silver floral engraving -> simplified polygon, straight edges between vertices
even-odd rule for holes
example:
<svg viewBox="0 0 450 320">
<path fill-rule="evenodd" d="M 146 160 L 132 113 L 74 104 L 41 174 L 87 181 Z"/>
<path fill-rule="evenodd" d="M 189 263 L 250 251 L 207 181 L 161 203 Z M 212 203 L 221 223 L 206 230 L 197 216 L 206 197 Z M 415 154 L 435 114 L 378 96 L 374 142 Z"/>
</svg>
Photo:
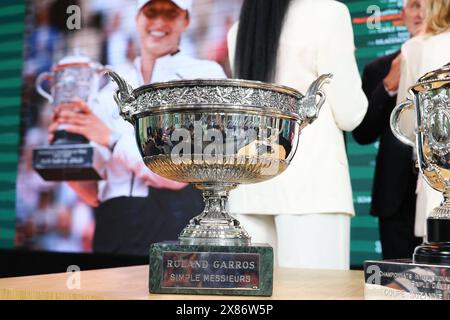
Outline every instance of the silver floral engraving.
<svg viewBox="0 0 450 320">
<path fill-rule="evenodd" d="M 296 97 L 287 94 L 261 89 L 250 88 L 230 86 L 196 86 L 194 87 L 181 87 L 151 90 L 139 95 L 136 102 L 132 106 L 130 111 L 132 116 L 142 112 L 148 111 L 152 108 L 186 106 L 221 106 L 226 105 L 235 106 L 263 108 L 267 111 L 290 114 L 298 114 L 298 108 L 297 104 L 300 97 Z"/>
<path fill-rule="evenodd" d="M 429 94 L 422 95 L 424 107 L 426 112 L 425 115 L 425 134 L 429 141 L 429 147 L 439 156 L 444 156 L 449 152 L 450 148 L 450 105 L 448 97 L 443 90 L 442 92 L 433 97 Z"/>
</svg>

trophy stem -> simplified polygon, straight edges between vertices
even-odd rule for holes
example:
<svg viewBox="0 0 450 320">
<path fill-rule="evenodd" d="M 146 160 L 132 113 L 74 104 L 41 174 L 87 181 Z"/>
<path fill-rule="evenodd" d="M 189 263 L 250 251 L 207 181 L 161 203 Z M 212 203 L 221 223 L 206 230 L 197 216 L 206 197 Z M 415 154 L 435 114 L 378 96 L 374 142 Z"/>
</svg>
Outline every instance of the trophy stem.
<svg viewBox="0 0 450 320">
<path fill-rule="evenodd" d="M 450 187 L 449 185 L 448 187 L 446 182 L 446 186 L 444 191 L 443 194 L 444 199 L 441 205 L 443 207 L 447 208 L 449 210 L 448 212 L 450 213 Z M 450 215 L 449 216 L 450 218 Z"/>
<path fill-rule="evenodd" d="M 251 239 L 247 232 L 241 227 L 239 221 L 229 215 L 227 208 L 229 191 L 237 187 L 237 184 L 199 184 L 195 186 L 203 192 L 203 196 L 205 203 L 204 211 L 199 215 L 193 218 L 180 234 L 179 238 L 182 244 L 205 244 L 228 245 L 248 245 Z"/>
<path fill-rule="evenodd" d="M 432 210 L 427 220 L 427 243 L 450 242 L 450 190 L 447 186 L 443 193 L 444 199 L 440 205 Z"/>
<path fill-rule="evenodd" d="M 426 242 L 416 248 L 413 257 L 414 262 L 419 263 L 439 264 L 448 265 L 450 264 L 450 188 L 446 187 L 443 193 L 444 199 L 440 205 L 432 210 L 427 220 L 426 226 L 427 230 Z"/>
<path fill-rule="evenodd" d="M 55 145 L 60 145 L 81 144 L 85 144 L 89 143 L 89 140 L 87 139 L 82 135 L 68 132 L 62 129 L 55 131 L 54 138 L 52 144 Z"/>
<path fill-rule="evenodd" d="M 442 201 L 440 205 L 432 210 L 429 216 L 429 219 L 450 219 L 450 188 L 446 187 L 446 188 L 443 193 L 444 200 Z"/>
</svg>

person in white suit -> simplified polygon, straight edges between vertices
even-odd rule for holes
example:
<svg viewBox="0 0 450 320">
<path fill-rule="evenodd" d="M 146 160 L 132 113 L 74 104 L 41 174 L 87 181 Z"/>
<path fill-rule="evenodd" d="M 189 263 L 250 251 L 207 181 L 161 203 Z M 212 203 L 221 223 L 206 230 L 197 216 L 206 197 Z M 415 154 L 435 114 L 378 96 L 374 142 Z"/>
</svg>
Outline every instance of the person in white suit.
<svg viewBox="0 0 450 320">
<path fill-rule="evenodd" d="M 398 103 L 404 100 L 408 94 L 408 88 L 416 83 L 417 80 L 427 72 L 438 69 L 450 62 L 450 0 L 425 0 L 426 16 L 426 28 L 422 35 L 413 38 L 404 43 L 401 49 L 402 58 L 401 73 L 397 102 Z M 434 190 L 424 181 L 420 174 L 418 178 L 417 189 L 415 235 L 418 237 L 426 237 L 426 218 L 433 208 L 437 207 L 443 199 L 442 193 Z"/>
<path fill-rule="evenodd" d="M 256 1 L 248 0 L 243 3 L 240 21 L 231 28 L 228 35 L 229 53 L 236 78 L 265 81 L 285 85 L 305 93 L 309 85 L 321 74 L 331 73 L 335 76 L 324 88 L 326 100 L 316 121 L 302 131 L 297 152 L 288 169 L 274 179 L 253 185 L 242 185 L 230 194 L 230 211 L 235 214 L 252 237 L 252 242 L 266 242 L 274 247 L 278 265 L 282 267 L 294 267 L 340 269 L 349 269 L 350 231 L 350 219 L 354 214 L 351 185 L 343 131 L 351 131 L 361 122 L 367 110 L 368 102 L 363 92 L 355 58 L 355 48 L 350 14 L 346 6 L 340 2 L 328 0 L 266 0 Z"/>
</svg>

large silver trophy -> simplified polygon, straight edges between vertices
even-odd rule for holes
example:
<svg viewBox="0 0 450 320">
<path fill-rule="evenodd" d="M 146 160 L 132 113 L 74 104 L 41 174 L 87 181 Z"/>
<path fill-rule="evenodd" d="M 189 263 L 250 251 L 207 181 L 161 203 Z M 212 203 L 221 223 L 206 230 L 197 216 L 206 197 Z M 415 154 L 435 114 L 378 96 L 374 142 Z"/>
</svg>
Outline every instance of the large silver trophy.
<svg viewBox="0 0 450 320">
<path fill-rule="evenodd" d="M 54 138 L 50 145 L 35 148 L 33 152 L 33 167 L 45 180 L 56 181 L 81 180 L 102 180 L 102 169 L 105 156 L 97 149 L 93 147 L 83 135 L 66 132 L 64 124 L 61 124 L 54 133 Z M 80 100 L 90 105 L 99 91 L 101 77 L 107 68 L 93 61 L 87 56 L 76 51 L 63 58 L 53 66 L 51 71 L 42 73 L 36 78 L 36 91 L 55 107 L 75 101 Z M 49 91 L 44 90 L 44 83 L 48 84 Z"/>
<path fill-rule="evenodd" d="M 413 258 L 415 263 L 426 263 L 450 265 L 450 63 L 445 66 L 426 74 L 419 79 L 409 90 L 414 100 L 408 99 L 396 106 L 391 115 L 391 127 L 394 134 L 398 139 L 416 149 L 418 163 L 423 177 L 432 188 L 443 193 L 443 201 L 439 206 L 432 210 L 427 220 L 427 241 L 422 245 L 416 248 Z"/>
<path fill-rule="evenodd" d="M 217 294 L 272 295 L 273 253 L 271 246 L 252 244 L 250 237 L 237 220 L 227 212 L 228 192 L 241 184 L 261 182 L 279 175 L 287 168 L 297 149 L 298 138 L 302 129 L 315 120 L 325 99 L 324 93 L 319 89 L 332 75 L 322 75 L 312 83 L 305 96 L 292 88 L 260 82 L 229 79 L 217 80 L 185 80 L 151 84 L 133 90 L 117 73 L 108 72 L 118 85 L 115 98 L 123 118 L 133 124 L 138 147 L 147 166 L 154 172 L 163 177 L 181 182 L 189 182 L 202 191 L 205 203 L 204 211 L 192 219 L 179 236 L 179 242 L 154 244 L 150 251 L 150 292 L 161 293 L 194 293 Z"/>
</svg>

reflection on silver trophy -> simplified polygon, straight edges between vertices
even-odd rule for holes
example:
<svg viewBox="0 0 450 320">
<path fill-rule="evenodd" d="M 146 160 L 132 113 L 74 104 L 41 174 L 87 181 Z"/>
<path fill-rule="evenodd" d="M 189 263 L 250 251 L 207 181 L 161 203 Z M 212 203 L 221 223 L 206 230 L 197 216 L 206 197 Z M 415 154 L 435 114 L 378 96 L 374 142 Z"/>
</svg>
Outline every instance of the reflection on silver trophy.
<svg viewBox="0 0 450 320">
<path fill-rule="evenodd" d="M 394 134 L 398 139 L 416 149 L 419 166 L 423 177 L 432 188 L 443 193 L 443 200 L 441 205 L 432 210 L 427 220 L 427 242 L 416 248 L 414 255 L 414 262 L 422 263 L 433 263 L 450 265 L 450 64 L 447 65 L 437 70 L 428 73 L 421 77 L 409 91 L 413 95 L 413 100 L 408 99 L 396 106 L 391 115 L 391 127 Z"/>
<path fill-rule="evenodd" d="M 49 146 L 36 148 L 33 153 L 33 168 L 46 180 L 60 181 L 71 180 L 101 180 L 101 171 L 97 168 L 101 167 L 102 158 L 83 135 L 66 132 L 64 125 L 60 125 L 54 134 L 54 139 Z M 48 100 L 55 107 L 62 104 L 80 100 L 89 105 L 99 90 L 101 76 L 105 70 L 104 66 L 92 61 L 88 57 L 79 53 L 76 53 L 65 57 L 54 66 L 50 72 L 45 72 L 39 75 L 36 80 L 36 88 L 39 94 Z M 43 87 L 44 83 L 50 88 L 48 93 Z"/>
<path fill-rule="evenodd" d="M 39 93 L 55 106 L 64 103 L 70 102 L 79 99 L 87 103 L 94 97 L 98 90 L 100 77 L 105 70 L 103 66 L 98 63 L 92 61 L 86 56 L 79 54 L 65 57 L 61 60 L 53 67 L 51 72 L 45 72 L 39 75 L 36 80 L 36 88 Z M 50 81 L 51 85 L 50 94 L 42 88 L 43 81 Z"/>
<path fill-rule="evenodd" d="M 117 82 L 119 89 L 114 97 L 120 108 L 123 118 L 133 124 L 135 128 L 138 147 L 147 166 L 154 172 L 164 177 L 181 182 L 192 183 L 203 192 L 206 207 L 201 214 L 191 220 L 180 236 L 180 242 L 190 244 L 212 243 L 225 245 L 250 244 L 250 237 L 237 220 L 231 217 L 227 211 L 228 192 L 242 183 L 252 183 L 264 181 L 276 176 L 285 170 L 296 152 L 299 134 L 302 129 L 316 118 L 325 98 L 320 88 L 332 75 L 322 75 L 312 84 L 305 96 L 290 88 L 258 82 L 235 80 L 205 80 L 177 81 L 147 85 L 134 90 L 115 72 L 108 73 Z"/>
</svg>

